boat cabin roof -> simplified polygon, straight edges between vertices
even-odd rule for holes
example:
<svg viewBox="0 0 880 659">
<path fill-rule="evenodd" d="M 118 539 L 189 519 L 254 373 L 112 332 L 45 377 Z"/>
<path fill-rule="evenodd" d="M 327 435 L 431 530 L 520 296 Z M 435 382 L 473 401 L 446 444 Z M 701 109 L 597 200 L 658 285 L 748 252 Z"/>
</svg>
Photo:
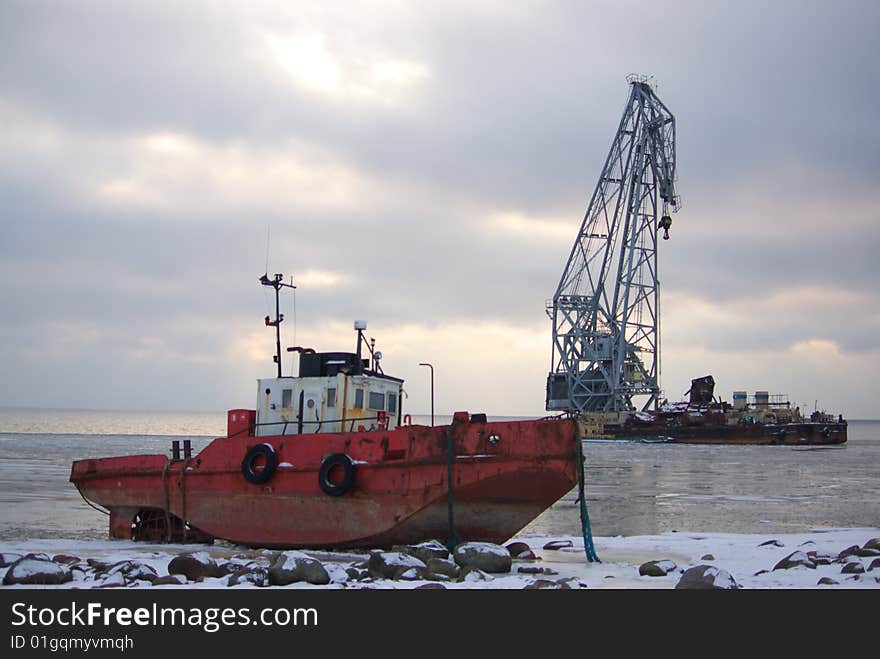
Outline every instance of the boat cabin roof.
<svg viewBox="0 0 880 659">
<path fill-rule="evenodd" d="M 366 375 L 390 380 L 402 383 L 402 379 L 369 369 L 370 360 L 365 358 L 358 361 L 358 357 L 355 353 L 341 352 L 310 352 L 301 354 L 299 362 L 299 377 L 320 377 L 335 376 L 341 373 L 349 375 Z"/>
</svg>

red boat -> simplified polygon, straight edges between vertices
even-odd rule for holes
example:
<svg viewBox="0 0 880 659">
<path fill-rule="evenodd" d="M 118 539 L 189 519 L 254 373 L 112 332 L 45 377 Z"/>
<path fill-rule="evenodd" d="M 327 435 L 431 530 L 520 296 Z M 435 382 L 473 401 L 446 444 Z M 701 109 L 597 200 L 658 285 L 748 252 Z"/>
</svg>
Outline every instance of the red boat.
<svg viewBox="0 0 880 659">
<path fill-rule="evenodd" d="M 280 324 L 283 318 L 277 311 L 279 289 L 290 285 L 264 275 L 261 281 L 276 291 L 276 318 L 265 323 L 276 328 L 277 377 L 259 380 L 257 410 L 229 410 L 227 434 L 193 455 L 185 441 L 183 456 L 176 441 L 171 456 L 156 454 L 80 460 L 73 463 L 70 479 L 86 499 L 110 510 L 110 537 L 154 541 L 208 541 L 217 538 L 248 546 L 320 548 L 384 547 L 435 538 L 448 543 L 457 539 L 505 542 L 577 484 L 575 425 L 571 419 L 488 422 L 485 415 L 456 412 L 449 426 L 411 425 L 402 408 L 402 380 L 383 374 L 379 352 L 363 338 L 364 322 L 356 321 L 357 349 L 356 353 L 320 353 L 300 347 L 287 349 L 300 353 L 298 376 L 281 376 Z M 360 356 L 366 344 L 370 357 Z"/>
</svg>

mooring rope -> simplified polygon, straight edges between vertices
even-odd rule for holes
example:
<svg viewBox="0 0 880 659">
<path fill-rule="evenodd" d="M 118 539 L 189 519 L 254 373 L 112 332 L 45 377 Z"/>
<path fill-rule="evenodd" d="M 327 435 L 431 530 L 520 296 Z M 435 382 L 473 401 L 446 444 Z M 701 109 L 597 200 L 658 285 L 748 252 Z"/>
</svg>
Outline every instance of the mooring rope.
<svg viewBox="0 0 880 659">
<path fill-rule="evenodd" d="M 84 495 L 77 484 L 77 490 L 83 500 L 91 507 L 97 511 L 102 513 L 106 515 L 110 515 L 110 512 L 99 507 L 88 500 Z"/>
<path fill-rule="evenodd" d="M 573 417 L 578 479 L 578 499 L 579 503 L 582 532 L 586 557 L 588 562 L 601 562 L 595 551 L 592 534 L 590 521 L 586 503 L 585 492 L 585 477 L 583 447 L 580 435 L 579 423 L 577 417 Z"/>
</svg>

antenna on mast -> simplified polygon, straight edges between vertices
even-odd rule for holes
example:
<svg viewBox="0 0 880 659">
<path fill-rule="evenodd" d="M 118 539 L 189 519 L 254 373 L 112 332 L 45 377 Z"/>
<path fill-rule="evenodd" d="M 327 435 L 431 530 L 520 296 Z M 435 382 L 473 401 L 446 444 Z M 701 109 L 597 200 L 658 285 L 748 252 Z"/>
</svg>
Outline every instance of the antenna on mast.
<svg viewBox="0 0 880 659">
<path fill-rule="evenodd" d="M 283 282 L 283 274 L 279 273 L 274 274 L 272 280 L 268 276 L 267 272 L 259 278 L 262 285 L 272 287 L 275 292 L 275 319 L 273 320 L 268 316 L 265 317 L 265 325 L 275 327 L 276 331 L 276 353 L 273 359 L 277 366 L 277 377 L 282 378 L 281 344 L 280 337 L 280 325 L 284 318 L 283 314 L 280 313 L 280 288 L 288 288 L 295 289 L 292 276 L 289 284 Z"/>
</svg>

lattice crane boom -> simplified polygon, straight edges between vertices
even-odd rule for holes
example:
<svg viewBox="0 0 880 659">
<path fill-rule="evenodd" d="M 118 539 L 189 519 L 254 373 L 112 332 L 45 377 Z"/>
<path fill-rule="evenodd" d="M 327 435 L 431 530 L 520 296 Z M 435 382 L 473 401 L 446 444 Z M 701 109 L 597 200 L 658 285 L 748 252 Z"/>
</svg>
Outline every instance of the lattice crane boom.
<svg viewBox="0 0 880 659">
<path fill-rule="evenodd" d="M 634 410 L 634 397 L 648 396 L 643 409 L 656 404 L 659 393 L 659 282 L 657 274 L 657 231 L 662 228 L 666 239 L 671 222 L 669 211 L 677 211 L 680 205 L 676 192 L 675 119 L 644 78 L 630 76 L 630 96 L 557 289 L 546 310 L 553 323 L 552 363 L 547 383 L 546 409 L 582 412 Z"/>
</svg>

